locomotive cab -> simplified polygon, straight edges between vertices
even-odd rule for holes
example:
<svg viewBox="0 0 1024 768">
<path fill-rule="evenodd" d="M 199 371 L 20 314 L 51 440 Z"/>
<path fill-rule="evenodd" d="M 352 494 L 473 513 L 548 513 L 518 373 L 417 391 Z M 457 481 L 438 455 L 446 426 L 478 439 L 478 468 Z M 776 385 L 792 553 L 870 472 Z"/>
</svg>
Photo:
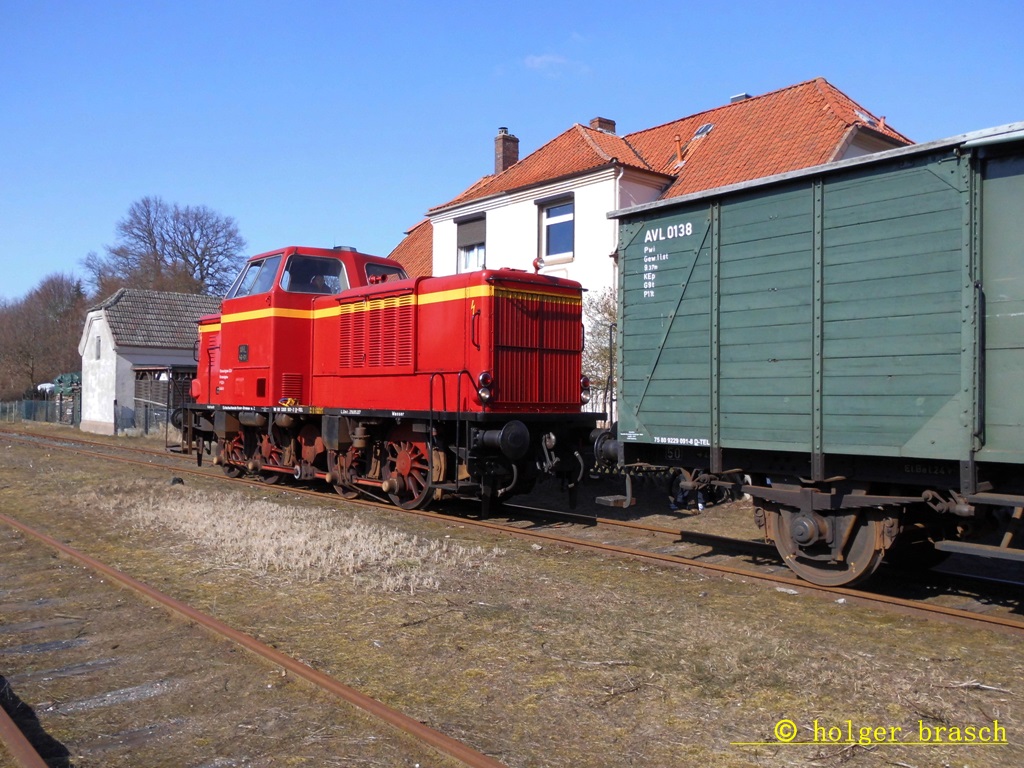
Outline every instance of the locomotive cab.
<svg viewBox="0 0 1024 768">
<path fill-rule="evenodd" d="M 215 339 L 211 336 L 203 346 L 208 348 L 209 386 L 204 399 L 208 403 L 263 408 L 284 404 L 309 402 L 313 311 L 317 298 L 339 295 L 353 286 L 366 285 L 373 278 L 401 279 L 407 276 L 399 266 L 352 251 L 292 247 L 251 258 L 225 297 Z M 214 332 L 213 324 L 208 328 L 200 327 L 200 334 Z"/>
</svg>

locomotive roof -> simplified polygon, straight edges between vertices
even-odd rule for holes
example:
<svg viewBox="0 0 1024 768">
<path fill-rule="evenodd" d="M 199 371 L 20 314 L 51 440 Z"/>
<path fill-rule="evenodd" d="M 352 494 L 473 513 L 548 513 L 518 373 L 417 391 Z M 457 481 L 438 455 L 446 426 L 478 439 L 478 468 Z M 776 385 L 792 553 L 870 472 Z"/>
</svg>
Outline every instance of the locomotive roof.
<svg viewBox="0 0 1024 768">
<path fill-rule="evenodd" d="M 656 201 L 610 212 L 606 215 L 611 219 L 622 219 L 648 211 L 670 207 L 740 191 L 754 189 L 774 184 L 833 172 L 848 168 L 882 162 L 895 158 L 915 156 L 931 153 L 938 150 L 959 148 L 968 149 L 994 144 L 1020 141 L 1024 142 L 1024 121 L 962 134 L 948 138 L 889 150 L 851 159 L 833 162 L 735 184 L 710 189 L 691 194 Z"/>
</svg>

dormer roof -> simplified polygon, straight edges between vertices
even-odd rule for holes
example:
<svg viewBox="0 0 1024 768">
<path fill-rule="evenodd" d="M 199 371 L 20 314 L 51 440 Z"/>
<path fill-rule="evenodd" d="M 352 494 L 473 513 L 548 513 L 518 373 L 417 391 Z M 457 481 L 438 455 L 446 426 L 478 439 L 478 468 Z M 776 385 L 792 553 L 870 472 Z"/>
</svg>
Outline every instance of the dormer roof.
<svg viewBox="0 0 1024 768">
<path fill-rule="evenodd" d="M 499 174 L 485 176 L 455 198 L 428 211 L 428 215 L 468 203 L 613 166 L 621 166 L 664 178 L 662 199 L 808 167 L 834 160 L 861 135 L 883 148 L 913 143 L 825 80 L 818 78 L 755 97 L 744 97 L 723 106 L 623 136 L 577 124 Z"/>
</svg>

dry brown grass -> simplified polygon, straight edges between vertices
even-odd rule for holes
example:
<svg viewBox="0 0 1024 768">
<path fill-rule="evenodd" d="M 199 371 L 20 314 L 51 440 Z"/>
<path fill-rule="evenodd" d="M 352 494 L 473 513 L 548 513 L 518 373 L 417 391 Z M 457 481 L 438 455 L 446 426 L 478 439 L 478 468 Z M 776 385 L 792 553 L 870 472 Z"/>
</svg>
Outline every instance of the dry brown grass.
<svg viewBox="0 0 1024 768">
<path fill-rule="evenodd" d="M 202 540 L 161 521 L 142 529 L 135 507 L 179 507 L 202 509 L 200 517 L 251 516 L 272 491 L 190 477 L 187 488 L 167 485 L 167 470 L 137 470 L 138 483 L 122 481 L 124 468 L 18 446 L 6 452 L 0 475 L 0 504 L 10 505 L 51 533 L 185 600 L 434 726 L 498 757 L 510 766 L 688 768 L 693 765 L 887 768 L 891 766 L 1024 766 L 1023 643 L 1016 637 L 772 590 L 738 581 L 584 553 L 553 544 L 536 544 L 467 528 L 457 519 L 439 523 L 384 510 L 358 514 L 360 523 L 383 527 L 428 561 L 426 538 L 475 553 L 444 562 L 436 590 L 385 592 L 373 581 L 390 570 L 373 562 L 351 574 L 253 568 L 217 532 Z M 996 719 L 1007 728 L 1010 744 L 999 746 L 773 745 L 775 723 L 792 719 L 803 742 L 813 737 L 814 723 L 901 726 L 905 735 L 925 725 L 979 725 Z M 285 517 L 315 543 L 325 516 L 341 529 L 353 520 L 353 507 L 338 502 L 329 510 L 305 499 L 273 503 L 254 525 L 256 537 Z M 729 509 L 711 507 L 691 522 L 727 525 Z M 426 567 L 418 561 L 394 566 L 400 574 Z M 662 511 L 664 493 L 648 494 Z"/>
<path fill-rule="evenodd" d="M 364 520 L 361 516 L 341 517 L 335 512 L 308 506 L 301 507 L 264 499 L 252 499 L 239 504 L 239 494 L 196 490 L 180 485 L 160 486 L 138 481 L 92 494 L 83 500 L 100 513 L 119 516 L 128 525 L 141 529 L 172 533 L 205 550 L 214 564 L 244 568 L 258 575 L 278 574 L 313 582 L 345 576 L 366 589 L 414 594 L 424 590 L 438 591 L 444 582 L 465 578 L 469 573 L 488 567 L 502 551 L 460 546 L 447 538 L 427 539 L 397 531 Z"/>
</svg>

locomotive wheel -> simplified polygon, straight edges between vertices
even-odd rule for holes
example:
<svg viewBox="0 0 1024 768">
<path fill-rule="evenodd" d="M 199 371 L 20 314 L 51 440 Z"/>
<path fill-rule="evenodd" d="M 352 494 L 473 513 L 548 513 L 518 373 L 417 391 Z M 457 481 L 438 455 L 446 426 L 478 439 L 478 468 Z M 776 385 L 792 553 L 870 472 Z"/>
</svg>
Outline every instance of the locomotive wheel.
<svg viewBox="0 0 1024 768">
<path fill-rule="evenodd" d="M 414 433 L 410 425 L 403 425 L 394 429 L 386 444 L 382 473 L 386 484 L 395 489 L 387 491 L 390 499 L 396 505 L 406 509 L 418 509 L 426 505 L 432 497 L 430 486 L 430 449 L 427 443 L 418 433 Z M 439 481 L 444 475 L 444 455 L 442 451 L 433 450 L 434 479 Z"/>
<path fill-rule="evenodd" d="M 842 558 L 836 562 L 830 562 L 831 547 L 824 541 L 813 541 L 818 534 L 812 530 L 817 522 L 810 517 L 797 512 L 765 509 L 769 535 L 773 538 L 777 549 L 789 568 L 806 581 L 823 586 L 836 586 L 853 585 L 870 577 L 883 560 L 887 532 L 891 530 L 895 521 L 873 510 L 861 510 L 852 523 L 852 529 L 841 552 Z M 833 521 L 833 526 L 840 527 L 845 516 L 839 515 Z"/>
<path fill-rule="evenodd" d="M 336 471 L 346 477 L 350 477 L 354 474 L 353 470 L 360 458 L 360 450 L 351 445 L 345 454 L 338 454 Z M 350 486 L 340 483 L 336 483 L 332 485 L 337 493 L 347 500 L 353 500 L 359 497 L 359 491 Z"/>
<path fill-rule="evenodd" d="M 271 427 L 275 432 L 273 436 L 278 442 L 271 441 L 271 435 L 267 433 L 261 434 L 260 453 L 264 465 L 269 465 L 281 466 L 282 451 L 280 445 L 282 434 L 278 427 Z M 260 470 L 259 479 L 266 484 L 276 484 L 285 476 L 281 473 L 269 470 Z"/>
<path fill-rule="evenodd" d="M 243 462 L 246 460 L 244 448 L 244 439 L 242 433 L 236 433 L 234 437 L 230 440 L 226 440 L 221 451 L 221 458 L 226 462 L 222 464 L 222 468 L 225 475 L 232 478 L 238 478 L 243 472 L 242 467 L 226 463 L 228 461 L 236 461 Z"/>
</svg>

